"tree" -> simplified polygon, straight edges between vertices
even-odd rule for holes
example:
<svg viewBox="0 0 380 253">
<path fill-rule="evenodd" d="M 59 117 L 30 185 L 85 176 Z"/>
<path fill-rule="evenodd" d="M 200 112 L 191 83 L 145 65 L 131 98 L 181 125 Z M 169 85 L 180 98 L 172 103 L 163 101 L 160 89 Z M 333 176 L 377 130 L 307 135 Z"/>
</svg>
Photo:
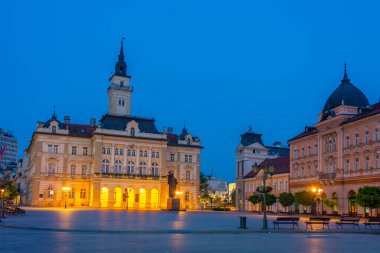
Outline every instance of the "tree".
<svg viewBox="0 0 380 253">
<path fill-rule="evenodd" d="M 371 209 L 371 213 L 372 213 L 372 209 L 380 207 L 380 187 L 370 186 L 365 186 L 361 188 L 359 188 L 357 196 L 357 201 L 360 206 L 367 207 Z"/>
<path fill-rule="evenodd" d="M 261 194 L 254 194 L 248 198 L 248 202 L 249 201 L 255 205 L 259 203 L 263 203 L 261 204 L 264 205 L 263 196 L 265 195 Z M 267 207 L 272 205 L 275 204 L 277 199 L 276 196 L 265 192 L 266 204 Z"/>
<path fill-rule="evenodd" d="M 271 206 L 277 202 L 277 199 L 275 195 L 267 193 L 265 193 L 266 206 L 269 206 L 267 207 Z"/>
<path fill-rule="evenodd" d="M 231 201 L 231 205 L 235 206 L 236 204 L 236 188 L 234 188 L 231 192 L 230 197 Z"/>
<path fill-rule="evenodd" d="M 17 188 L 14 183 L 13 180 L 6 178 L 5 178 L 1 180 L 0 184 L 0 188 L 4 189 L 4 191 L 1 197 L 1 199 L 5 202 L 3 203 L 7 203 L 15 199 L 19 194 L 19 193 L 17 190 Z"/>
<path fill-rule="evenodd" d="M 280 193 L 279 198 L 279 203 L 284 207 L 288 209 L 289 212 L 289 206 L 293 205 L 295 202 L 295 197 L 291 192 L 287 193 L 288 192 L 282 192 L 284 193 Z"/>
<path fill-rule="evenodd" d="M 209 184 L 208 183 L 208 177 L 206 177 L 201 171 L 200 176 L 200 201 L 202 201 L 207 202 L 211 200 L 211 194 L 213 193 L 211 188 Z"/>
<path fill-rule="evenodd" d="M 295 196 L 295 203 L 302 205 L 305 209 L 307 206 L 311 206 L 316 204 L 314 197 L 314 194 L 310 192 L 304 191 L 299 191 L 301 192 L 296 192 L 294 196 Z"/>
<path fill-rule="evenodd" d="M 321 200 L 323 201 L 323 202 L 327 207 L 334 208 L 337 204 L 335 200 L 331 200 L 327 198 L 325 198 Z"/>
<path fill-rule="evenodd" d="M 249 201 L 253 204 L 255 205 L 259 203 L 260 201 L 261 203 L 261 196 L 257 194 L 253 194 L 252 196 L 248 197 L 248 201 Z"/>
</svg>

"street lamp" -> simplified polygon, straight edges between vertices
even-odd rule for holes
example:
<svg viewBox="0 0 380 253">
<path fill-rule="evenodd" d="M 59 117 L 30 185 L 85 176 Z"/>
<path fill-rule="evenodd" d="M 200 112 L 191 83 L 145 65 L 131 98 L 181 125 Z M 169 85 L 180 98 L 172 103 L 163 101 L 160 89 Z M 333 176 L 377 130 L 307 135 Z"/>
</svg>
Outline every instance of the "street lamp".
<svg viewBox="0 0 380 253">
<path fill-rule="evenodd" d="M 319 204 L 321 199 L 321 195 L 323 191 L 323 189 L 314 187 L 313 186 L 312 191 L 315 195 L 315 199 L 317 203 L 317 215 L 319 215 Z"/>
<path fill-rule="evenodd" d="M 65 209 L 67 209 L 67 203 L 68 193 L 71 189 L 71 187 L 66 186 L 62 188 L 62 189 L 65 194 Z"/>
<path fill-rule="evenodd" d="M 272 176 L 275 170 L 275 167 L 269 164 L 267 164 L 262 168 L 263 170 L 263 174 L 261 177 L 262 181 L 263 179 L 263 186 L 259 186 L 257 189 L 257 191 L 263 194 L 263 229 L 268 229 L 268 225 L 266 211 L 266 193 L 269 193 L 272 189 L 271 187 L 267 187 L 266 184 L 266 178 L 267 180 L 268 176 Z M 257 166 L 255 165 L 256 166 L 252 166 L 253 171 L 256 175 L 256 178 L 260 178 L 257 174 L 262 169 Z"/>
</svg>

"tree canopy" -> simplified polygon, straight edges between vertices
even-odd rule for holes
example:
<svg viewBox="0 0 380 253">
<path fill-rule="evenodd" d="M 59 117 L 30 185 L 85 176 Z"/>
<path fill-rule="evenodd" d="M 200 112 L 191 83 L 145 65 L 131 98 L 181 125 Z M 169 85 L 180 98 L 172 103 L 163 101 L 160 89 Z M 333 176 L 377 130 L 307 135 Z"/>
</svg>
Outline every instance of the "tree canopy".
<svg viewBox="0 0 380 253">
<path fill-rule="evenodd" d="M 365 187 L 359 188 L 357 196 L 357 201 L 360 206 L 367 207 L 371 209 L 376 208 L 380 208 L 380 187 L 370 186 L 363 186 Z"/>
<path fill-rule="evenodd" d="M 279 202 L 283 207 L 287 207 L 290 206 L 295 203 L 295 196 L 290 192 L 282 192 L 284 193 L 280 193 L 279 198 L 278 197 Z"/>
<path fill-rule="evenodd" d="M 317 204 L 316 203 L 314 197 L 315 197 L 313 193 L 312 192 L 304 191 L 299 191 L 301 192 L 296 192 L 294 196 L 295 196 L 295 203 L 305 206 L 309 206 Z"/>
</svg>

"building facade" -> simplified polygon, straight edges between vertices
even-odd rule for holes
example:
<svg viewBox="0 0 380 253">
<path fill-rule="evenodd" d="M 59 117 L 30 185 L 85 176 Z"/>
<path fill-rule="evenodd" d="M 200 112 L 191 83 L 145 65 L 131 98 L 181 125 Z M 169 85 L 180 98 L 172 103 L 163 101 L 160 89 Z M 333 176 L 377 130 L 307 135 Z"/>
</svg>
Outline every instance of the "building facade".
<svg viewBox="0 0 380 253">
<path fill-rule="evenodd" d="M 74 124 L 70 122 L 70 117 L 65 116 L 62 123 L 54 112 L 50 120 L 43 122 L 39 122 L 26 151 L 28 157 L 26 202 L 31 206 L 46 207 L 62 207 L 66 205 L 77 207 L 112 208 L 145 209 L 167 209 L 168 189 L 167 176 L 169 171 L 173 172 L 178 184 L 176 189 L 181 200 L 181 209 L 198 209 L 199 203 L 198 199 L 200 178 L 200 152 L 202 148 L 199 138 L 192 135 L 184 128 L 180 134 L 174 134 L 172 128 L 165 129 L 161 132 L 157 130 L 154 119 L 131 116 L 131 100 L 133 89 L 130 83 L 131 76 L 127 75 L 127 69 L 122 44 L 115 68 L 115 72 L 110 79 L 110 84 L 108 90 L 108 111 L 97 124 L 94 118 L 90 119 L 90 124 Z"/>
<path fill-rule="evenodd" d="M 244 211 L 247 204 L 246 202 L 244 178 L 248 173 L 252 171 L 252 167 L 261 164 L 265 159 L 270 158 L 276 158 L 280 156 L 284 156 L 289 155 L 289 148 L 285 147 L 282 147 L 280 142 L 276 142 L 271 146 L 266 146 L 262 139 L 262 134 L 254 133 L 250 127 L 249 131 L 241 135 L 241 141 L 236 150 L 237 157 L 236 164 L 236 209 L 240 211 Z"/>
<path fill-rule="evenodd" d="M 18 154 L 18 141 L 15 136 L 14 137 L 11 133 L 7 132 L 0 128 L 0 174 L 4 172 L 8 165 L 9 166 L 16 167 Z"/>
<path fill-rule="evenodd" d="M 266 179 L 266 186 L 272 187 L 272 191 L 269 193 L 274 195 L 278 198 L 279 195 L 284 192 L 289 192 L 289 181 L 290 169 L 289 156 L 281 156 L 276 158 L 266 159 L 260 164 L 257 166 L 260 170 L 257 173 L 252 170 L 243 178 L 244 186 L 244 211 L 261 211 L 262 207 L 261 204 L 254 204 L 247 200 L 249 197 L 257 193 L 256 188 L 263 185 L 263 169 L 268 165 L 274 166 L 274 170 L 273 174 Z M 268 210 L 276 212 L 281 211 L 285 211 L 281 204 L 277 202 L 275 204 L 268 208 Z"/>
<path fill-rule="evenodd" d="M 379 162 L 380 148 L 380 103 L 370 104 L 365 95 L 351 83 L 345 68 L 343 80 L 336 90 L 328 98 L 322 111 L 319 115 L 319 121 L 311 127 L 306 127 L 304 132 L 289 140 L 291 169 L 290 174 L 290 188 L 292 192 L 304 190 L 310 191 L 313 186 L 322 188 L 324 197 L 336 201 L 336 206 L 332 208 L 323 208 L 326 213 L 337 212 L 342 214 L 355 213 L 363 213 L 367 211 L 357 205 L 356 196 L 359 188 L 365 186 L 380 186 L 380 166 Z"/>
</svg>

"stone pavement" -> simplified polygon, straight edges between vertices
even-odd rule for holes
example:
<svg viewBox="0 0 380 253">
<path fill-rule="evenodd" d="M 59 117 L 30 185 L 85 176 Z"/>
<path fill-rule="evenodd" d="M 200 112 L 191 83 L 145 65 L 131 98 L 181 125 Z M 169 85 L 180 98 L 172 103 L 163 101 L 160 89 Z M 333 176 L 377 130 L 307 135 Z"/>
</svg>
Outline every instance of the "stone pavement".
<svg viewBox="0 0 380 253">
<path fill-rule="evenodd" d="M 377 252 L 380 248 L 380 235 L 375 234 L 342 233 L 334 229 L 336 224 L 332 224 L 330 233 L 303 233 L 303 228 L 301 233 L 288 233 L 294 231 L 285 229 L 275 233 L 262 233 L 260 229 L 262 216 L 246 213 L 248 230 L 238 230 L 240 213 L 206 212 L 145 212 L 117 210 L 75 210 L 27 209 L 27 216 L 15 217 L 8 217 L 0 222 L 0 252 L 82 252 L 180 252 L 208 252 L 212 251 L 223 252 L 318 252 Z M 7 228 L 3 226 L 21 227 L 23 229 Z M 269 223 L 275 217 L 269 216 Z M 351 232 L 349 228 L 343 231 Z"/>
</svg>

